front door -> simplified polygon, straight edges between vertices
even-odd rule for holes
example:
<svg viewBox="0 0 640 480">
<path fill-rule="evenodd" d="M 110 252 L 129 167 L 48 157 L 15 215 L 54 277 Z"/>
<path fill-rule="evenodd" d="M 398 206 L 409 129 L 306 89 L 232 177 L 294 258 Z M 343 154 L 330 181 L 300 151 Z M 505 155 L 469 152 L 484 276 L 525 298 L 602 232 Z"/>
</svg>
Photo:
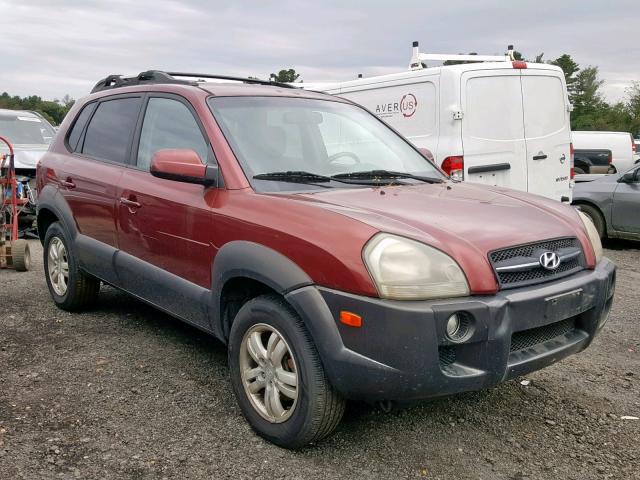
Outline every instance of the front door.
<svg viewBox="0 0 640 480">
<path fill-rule="evenodd" d="M 211 268 L 213 256 L 211 206 L 218 189 L 157 178 L 149 173 L 150 164 L 154 153 L 162 148 L 193 149 L 204 163 L 213 159 L 211 147 L 191 106 L 179 97 L 169 95 L 155 96 L 150 93 L 132 162 L 136 163 L 122 178 L 118 194 L 118 240 L 121 254 L 117 261 L 119 276 L 125 289 L 187 320 L 205 325 L 207 314 L 201 302 L 211 288 Z"/>
<path fill-rule="evenodd" d="M 506 70 L 473 71 L 463 74 L 461 78 L 461 96 L 463 116 L 462 121 L 462 137 L 464 156 L 464 178 L 468 181 L 517 189 L 527 191 L 526 147 L 524 137 L 523 112 L 520 74 L 520 70 L 504 69 Z"/>
<path fill-rule="evenodd" d="M 640 216 L 638 212 L 640 211 L 640 181 L 632 183 L 618 183 L 614 193 L 613 204 L 612 224 L 616 230 L 624 232 L 635 233 L 640 233 Z M 640 176 L 640 166 L 636 166 L 634 171 Z"/>
</svg>

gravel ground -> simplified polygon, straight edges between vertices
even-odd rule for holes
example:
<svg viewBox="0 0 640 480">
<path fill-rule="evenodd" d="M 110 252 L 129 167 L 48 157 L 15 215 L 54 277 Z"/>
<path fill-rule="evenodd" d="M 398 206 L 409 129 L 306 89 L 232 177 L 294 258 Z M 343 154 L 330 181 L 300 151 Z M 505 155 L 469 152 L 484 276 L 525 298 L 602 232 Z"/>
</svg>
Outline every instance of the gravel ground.
<svg viewBox="0 0 640 480">
<path fill-rule="evenodd" d="M 219 342 L 113 289 L 103 287 L 98 305 L 90 313 L 70 314 L 57 309 L 51 301 L 43 279 L 40 245 L 33 241 L 34 269 L 29 273 L 0 272 L 0 478 L 163 479 L 344 478 L 513 479 L 640 479 L 640 420 L 624 420 L 623 415 L 640 417 L 640 243 L 610 242 L 605 253 L 619 265 L 616 299 L 608 326 L 587 351 L 527 377 L 529 386 L 513 380 L 494 389 L 427 402 L 389 415 L 361 404 L 351 404 L 337 433 L 321 444 L 296 453 L 281 449 L 255 437 L 241 415 L 230 388 L 225 349 Z"/>
</svg>

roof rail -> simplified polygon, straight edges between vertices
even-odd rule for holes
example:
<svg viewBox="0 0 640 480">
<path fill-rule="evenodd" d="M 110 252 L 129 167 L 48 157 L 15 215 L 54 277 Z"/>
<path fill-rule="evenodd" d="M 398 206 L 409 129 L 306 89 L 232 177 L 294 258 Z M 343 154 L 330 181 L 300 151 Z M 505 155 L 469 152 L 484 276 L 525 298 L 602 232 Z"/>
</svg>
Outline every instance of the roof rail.
<svg viewBox="0 0 640 480">
<path fill-rule="evenodd" d="M 110 75 L 96 83 L 90 93 L 130 86 L 149 84 L 180 84 L 196 86 L 204 79 L 215 79 L 235 81 L 251 84 L 257 84 L 277 86 L 287 88 L 298 88 L 291 85 L 273 81 L 222 75 L 195 73 L 173 72 L 167 72 L 156 70 L 150 70 L 141 73 L 134 77 L 124 77 L 121 75 Z M 194 78 L 200 80 L 185 80 L 175 77 L 185 77 Z"/>
<path fill-rule="evenodd" d="M 409 66 L 409 70 L 418 70 L 426 67 L 423 62 L 428 60 L 435 61 L 454 61 L 477 62 L 499 62 L 504 61 L 509 62 L 514 60 L 514 53 L 513 45 L 508 45 L 508 52 L 503 55 L 474 55 L 452 54 L 427 54 L 419 52 L 419 42 L 414 40 L 412 57 Z"/>
</svg>

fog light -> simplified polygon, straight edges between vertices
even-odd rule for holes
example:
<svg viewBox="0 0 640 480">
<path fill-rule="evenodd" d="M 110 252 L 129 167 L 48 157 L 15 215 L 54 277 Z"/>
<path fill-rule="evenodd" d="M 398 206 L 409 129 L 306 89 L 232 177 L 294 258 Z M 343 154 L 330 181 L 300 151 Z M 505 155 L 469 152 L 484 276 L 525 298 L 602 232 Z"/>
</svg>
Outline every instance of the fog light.
<svg viewBox="0 0 640 480">
<path fill-rule="evenodd" d="M 447 320 L 445 328 L 446 338 L 452 342 L 459 343 L 464 341 L 469 337 L 472 332 L 472 323 L 471 316 L 465 312 L 455 312 Z"/>
</svg>

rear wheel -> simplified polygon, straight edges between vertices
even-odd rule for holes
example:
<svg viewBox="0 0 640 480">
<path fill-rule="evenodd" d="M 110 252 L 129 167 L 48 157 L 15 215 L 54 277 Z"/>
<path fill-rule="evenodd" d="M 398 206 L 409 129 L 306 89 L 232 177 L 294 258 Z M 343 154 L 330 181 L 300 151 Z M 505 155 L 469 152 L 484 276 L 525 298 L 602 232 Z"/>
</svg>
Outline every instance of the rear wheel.
<svg viewBox="0 0 640 480">
<path fill-rule="evenodd" d="M 590 218 L 594 225 L 601 239 L 606 236 L 606 225 L 604 219 L 602 215 L 598 209 L 590 205 L 586 205 L 582 204 L 584 205 L 579 205 L 579 209 L 586 215 Z"/>
<path fill-rule="evenodd" d="M 287 448 L 298 448 L 326 437 L 336 428 L 344 413 L 345 401 L 331 386 L 326 376 L 317 351 L 302 321 L 287 303 L 278 295 L 263 295 L 249 301 L 240 309 L 231 328 L 229 344 L 229 361 L 232 383 L 238 402 L 247 421 L 258 434 L 277 445 Z"/>
<path fill-rule="evenodd" d="M 582 168 L 578 167 L 576 167 L 574 168 L 574 172 L 577 176 L 577 174 L 585 174 L 585 172 Z"/>
<path fill-rule="evenodd" d="M 90 305 L 96 300 L 100 286 L 100 281 L 83 273 L 79 268 L 76 256 L 70 246 L 70 242 L 66 233 L 58 221 L 50 225 L 45 234 L 44 249 L 44 264 L 46 281 L 51 295 L 57 306 L 65 310 L 74 311 L 82 310 Z"/>
</svg>

